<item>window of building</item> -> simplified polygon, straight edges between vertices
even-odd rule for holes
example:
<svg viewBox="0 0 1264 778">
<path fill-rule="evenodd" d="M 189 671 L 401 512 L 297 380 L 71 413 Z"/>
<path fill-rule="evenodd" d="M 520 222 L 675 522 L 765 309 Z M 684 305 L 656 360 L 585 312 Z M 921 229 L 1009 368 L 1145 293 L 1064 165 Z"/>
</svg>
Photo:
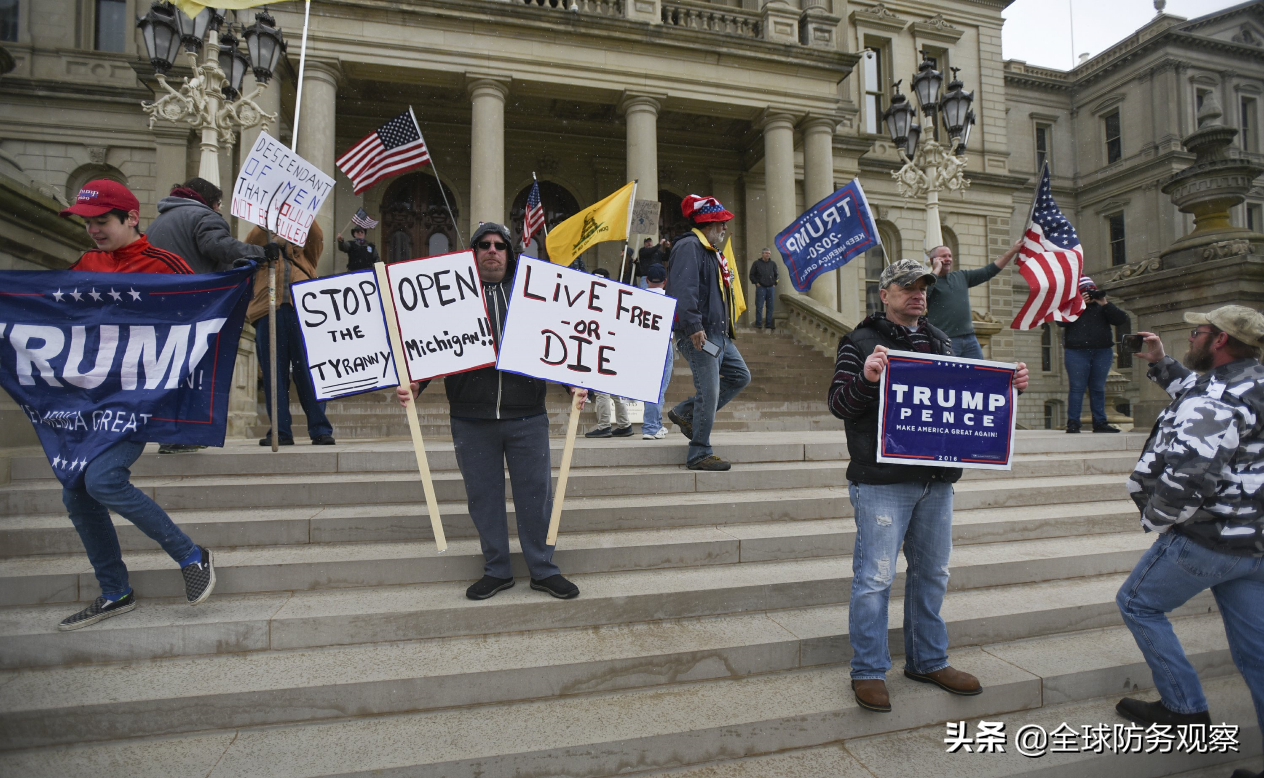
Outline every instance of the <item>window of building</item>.
<svg viewBox="0 0 1264 778">
<path fill-rule="evenodd" d="M 1130 369 L 1133 365 L 1133 355 L 1123 348 L 1122 344 L 1124 337 L 1132 333 L 1132 327 L 1131 320 L 1130 320 L 1116 327 L 1116 334 L 1117 352 L 1116 369 Z"/>
<path fill-rule="evenodd" d="M 1052 143 L 1052 126 L 1044 123 L 1037 123 L 1035 127 L 1035 144 L 1036 172 L 1039 173 L 1047 163 L 1052 175 L 1052 159 L 1051 155 Z"/>
<path fill-rule="evenodd" d="M 0 41 L 11 42 L 18 42 L 18 0 L 0 0 Z"/>
<path fill-rule="evenodd" d="M 875 247 L 865 252 L 865 276 L 864 280 L 865 302 L 865 311 L 867 315 L 884 310 L 880 297 L 878 282 L 885 265 L 883 257 L 883 251 L 881 247 Z"/>
<path fill-rule="evenodd" d="M 100 51 L 115 52 L 121 53 L 125 51 L 125 46 L 130 29 L 125 0 L 95 0 L 95 48 Z"/>
<path fill-rule="evenodd" d="M 864 52 L 862 66 L 864 94 L 863 98 L 865 131 L 869 133 L 879 134 L 883 133 L 882 116 L 884 111 L 887 91 L 885 62 L 887 49 L 883 42 L 869 40 L 867 43 L 868 49 Z"/>
<path fill-rule="evenodd" d="M 1258 232 L 1264 227 L 1264 206 L 1257 204 L 1247 204 L 1245 208 L 1247 229 Z"/>
<path fill-rule="evenodd" d="M 1061 403 L 1055 400 L 1049 400 L 1044 403 L 1044 429 L 1054 429 L 1061 428 L 1065 423 L 1061 406 Z"/>
<path fill-rule="evenodd" d="M 1257 102 L 1254 98 L 1241 97 L 1239 109 L 1240 115 L 1239 136 L 1241 148 L 1248 152 L 1259 152 L 1257 110 Z"/>
<path fill-rule="evenodd" d="M 1109 249 L 1112 265 L 1122 265 L 1127 263 L 1125 244 L 1125 237 L 1124 216 L 1121 212 L 1107 217 L 1109 238 Z"/>
<path fill-rule="evenodd" d="M 1107 164 L 1113 163 L 1122 158 L 1122 148 L 1120 114 L 1117 110 L 1103 118 L 1107 160 Z"/>
<path fill-rule="evenodd" d="M 1054 338 L 1051 324 L 1046 323 L 1041 326 L 1041 370 L 1044 372 L 1053 372 L 1054 368 Z"/>
</svg>

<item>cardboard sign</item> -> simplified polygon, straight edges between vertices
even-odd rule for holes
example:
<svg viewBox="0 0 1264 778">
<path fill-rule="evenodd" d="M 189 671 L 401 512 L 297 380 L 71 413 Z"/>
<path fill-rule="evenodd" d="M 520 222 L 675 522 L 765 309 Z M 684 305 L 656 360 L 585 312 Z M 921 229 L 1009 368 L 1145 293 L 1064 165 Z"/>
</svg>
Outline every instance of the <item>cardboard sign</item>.
<svg viewBox="0 0 1264 778">
<path fill-rule="evenodd" d="M 489 321 L 472 250 L 390 264 L 386 266 L 409 375 L 414 382 L 481 368 L 495 364 L 496 354 L 492 325 Z"/>
<path fill-rule="evenodd" d="M 519 257 L 498 364 L 499 369 L 648 402 L 657 402 L 676 303 L 674 298 L 528 257 Z"/>
<path fill-rule="evenodd" d="M 856 256 L 879 244 L 880 240 L 864 193 L 858 181 L 854 180 L 810 208 L 776 236 L 774 243 L 781 255 L 789 272 L 791 282 L 798 292 L 807 292 L 817 276 L 842 266 Z"/>
<path fill-rule="evenodd" d="M 661 203 L 656 200 L 646 200 L 638 199 L 634 201 L 631 225 L 628 235 L 658 235 L 659 226 Z"/>
<path fill-rule="evenodd" d="M 332 178 L 273 138 L 263 130 L 243 163 L 232 192 L 231 214 L 272 231 L 279 237 L 300 246 L 305 243 L 309 229 L 321 206 L 332 193 L 334 182 Z"/>
<path fill-rule="evenodd" d="M 398 385 L 380 296 L 374 271 L 364 270 L 335 276 L 294 283 L 290 289 L 299 322 L 309 370 L 318 400 L 323 401 Z"/>
<path fill-rule="evenodd" d="M 888 365 L 880 380 L 880 396 L 877 461 L 910 465 L 1011 470 L 1016 424 L 1017 390 L 1013 387 L 1014 364 L 891 350 Z"/>
</svg>

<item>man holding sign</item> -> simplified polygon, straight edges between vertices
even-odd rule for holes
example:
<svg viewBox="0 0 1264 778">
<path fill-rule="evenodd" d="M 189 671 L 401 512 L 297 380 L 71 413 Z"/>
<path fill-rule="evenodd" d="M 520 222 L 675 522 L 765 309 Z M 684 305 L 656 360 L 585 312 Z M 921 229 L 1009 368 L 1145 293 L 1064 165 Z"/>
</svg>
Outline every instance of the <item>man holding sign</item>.
<svg viewBox="0 0 1264 778">
<path fill-rule="evenodd" d="M 851 665 L 852 686 L 858 705 L 880 713 L 892 710 L 884 681 L 891 664 L 887 642 L 888 602 L 901 546 L 908 562 L 904 607 L 905 675 L 914 680 L 933 683 L 954 694 L 975 695 L 983 690 L 976 677 L 948 666 L 948 633 L 939 612 L 947 586 L 951 538 L 953 483 L 961 477 L 961 468 L 878 463 L 879 381 L 888 364 L 889 349 L 948 356 L 952 354 L 951 338 L 926 321 L 927 291 L 937 277 L 916 260 L 905 259 L 886 267 L 879 279 L 880 296 L 886 310 L 869 316 L 840 341 L 835 374 L 827 399 L 831 413 L 844 420 L 851 460 L 847 473 L 857 529 L 849 614 L 849 637 L 854 653 Z M 1025 390 L 1028 380 L 1026 365 L 1019 363 L 1013 377 L 1014 389 Z"/>
<path fill-rule="evenodd" d="M 552 560 L 554 548 L 546 543 L 551 506 L 551 468 L 545 380 L 487 367 L 444 377 L 450 408 L 452 434 L 458 466 L 466 486 L 468 511 L 479 533 L 485 561 L 484 576 L 467 589 L 467 598 L 482 601 L 513 585 L 504 490 L 504 469 L 508 466 L 520 544 L 531 578 L 531 587 L 561 599 L 577 598 L 580 589 L 562 575 Z M 474 234 L 471 241 L 494 341 L 500 348 L 516 262 L 510 231 L 500 224 L 485 222 Z M 429 384 L 427 380 L 396 389 L 401 404 L 405 406 Z M 567 389 L 585 399 L 586 389 Z"/>
</svg>

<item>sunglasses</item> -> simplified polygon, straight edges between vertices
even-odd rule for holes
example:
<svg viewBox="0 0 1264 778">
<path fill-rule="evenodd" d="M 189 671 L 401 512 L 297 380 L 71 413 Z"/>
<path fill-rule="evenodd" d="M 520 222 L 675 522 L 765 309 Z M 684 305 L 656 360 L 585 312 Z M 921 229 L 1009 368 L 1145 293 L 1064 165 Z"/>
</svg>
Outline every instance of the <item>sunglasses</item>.
<svg viewBox="0 0 1264 778">
<path fill-rule="evenodd" d="M 476 243 L 476 247 L 483 250 L 487 250 L 493 247 L 499 251 L 505 251 L 508 247 L 507 243 L 496 241 L 496 242 L 484 240 Z"/>
</svg>

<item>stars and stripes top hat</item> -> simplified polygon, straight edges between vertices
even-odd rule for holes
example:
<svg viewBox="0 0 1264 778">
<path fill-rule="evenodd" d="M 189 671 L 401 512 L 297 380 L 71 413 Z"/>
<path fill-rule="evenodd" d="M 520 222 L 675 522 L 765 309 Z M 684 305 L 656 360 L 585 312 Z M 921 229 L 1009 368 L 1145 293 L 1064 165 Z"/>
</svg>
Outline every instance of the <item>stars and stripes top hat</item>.
<svg viewBox="0 0 1264 778">
<path fill-rule="evenodd" d="M 704 197 L 691 194 L 682 200 L 682 215 L 696 224 L 715 222 L 725 222 L 733 219 L 734 215 L 723 207 L 721 203 L 714 197 Z"/>
<path fill-rule="evenodd" d="M 391 119 L 355 144 L 336 161 L 336 165 L 352 180 L 354 193 L 359 194 L 382 179 L 414 169 L 430 162 L 430 156 L 411 108 Z"/>
</svg>

